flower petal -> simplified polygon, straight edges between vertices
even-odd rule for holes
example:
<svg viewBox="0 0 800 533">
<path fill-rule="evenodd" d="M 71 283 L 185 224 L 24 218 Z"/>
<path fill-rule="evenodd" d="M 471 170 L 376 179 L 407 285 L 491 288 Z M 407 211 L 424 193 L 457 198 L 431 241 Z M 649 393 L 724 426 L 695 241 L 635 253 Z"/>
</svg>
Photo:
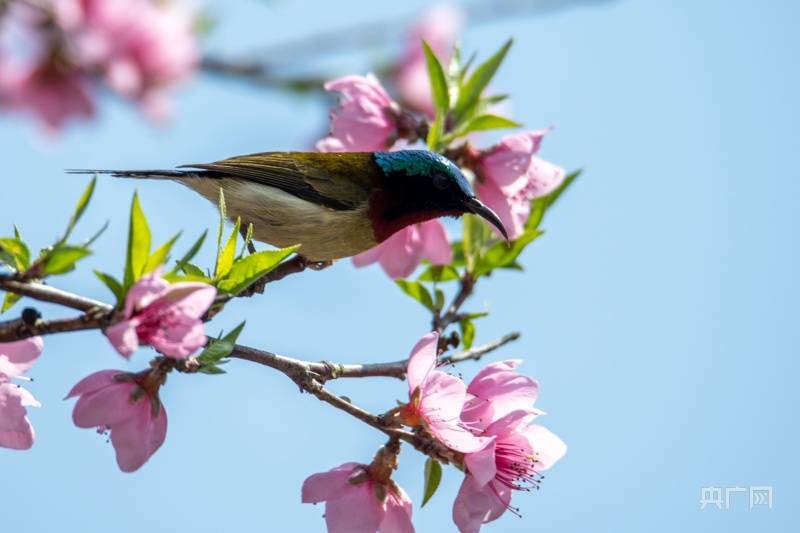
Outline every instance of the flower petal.
<svg viewBox="0 0 800 533">
<path fill-rule="evenodd" d="M 422 243 L 422 256 L 430 261 L 434 265 L 447 265 L 452 262 L 453 254 L 452 249 L 447 234 L 443 225 L 440 221 L 433 219 L 417 225 Z"/>
<path fill-rule="evenodd" d="M 419 232 L 415 226 L 408 226 L 398 231 L 381 244 L 382 251 L 378 260 L 384 271 L 393 279 L 405 278 L 411 275 L 421 261 L 423 250 Z"/>
<path fill-rule="evenodd" d="M 458 378 L 440 371 L 431 371 L 421 388 L 421 396 L 418 410 L 420 415 L 425 421 L 431 433 L 441 442 L 450 448 L 463 453 L 470 453 L 478 451 L 489 444 L 491 438 L 477 436 L 463 426 L 460 420 L 460 413 L 463 407 L 466 394 L 466 385 Z"/>
<path fill-rule="evenodd" d="M 488 365 L 477 374 L 470 383 L 467 389 L 468 393 L 473 396 L 466 404 L 461 416 L 467 425 L 475 428 L 484 429 L 496 420 L 515 410 L 529 408 L 535 401 L 538 395 L 539 388 L 538 384 L 534 379 L 520 374 L 515 371 L 516 366 L 522 361 L 516 360 L 508 360 Z"/>
<path fill-rule="evenodd" d="M 422 385 L 429 374 L 436 367 L 438 343 L 439 336 L 437 332 L 431 332 L 420 339 L 412 349 L 409 358 L 407 368 L 407 378 L 409 386 L 409 395 L 412 395 L 416 389 Z"/>
<path fill-rule="evenodd" d="M 115 383 L 114 376 L 125 372 L 118 370 L 104 370 L 91 374 L 84 378 L 75 385 L 73 387 L 65 398 L 66 399 L 80 395 L 92 393 Z"/>
<path fill-rule="evenodd" d="M 77 427 L 86 428 L 92 428 L 106 426 L 113 426 L 132 417 L 135 404 L 131 401 L 131 396 L 136 386 L 132 383 L 115 383 L 94 392 L 81 395 L 73 408 L 73 422 Z"/>
<path fill-rule="evenodd" d="M 128 358 L 138 349 L 139 345 L 138 337 L 136 331 L 138 323 L 137 319 L 121 321 L 105 329 L 104 332 L 114 348 L 124 357 Z"/>
<path fill-rule="evenodd" d="M 161 277 L 162 269 L 157 270 L 142 277 L 130 288 L 126 296 L 125 301 L 124 314 L 125 318 L 131 318 L 136 310 L 142 310 L 155 300 L 169 287 L 169 283 Z"/>
<path fill-rule="evenodd" d="M 211 305 L 216 295 L 216 289 L 212 286 L 205 283 L 197 282 L 178 282 L 171 285 L 161 294 L 157 300 L 153 301 L 154 305 L 160 302 L 171 304 L 177 309 L 182 316 L 197 319 L 201 318 Z"/>
<path fill-rule="evenodd" d="M 466 475 L 453 505 L 453 520 L 459 529 L 460 533 L 479 533 L 482 524 L 495 520 L 505 512 L 511 500 L 511 491 L 508 487 L 493 481 L 482 487 L 477 484 L 472 476 Z"/>
<path fill-rule="evenodd" d="M 374 493 L 371 480 L 355 485 L 349 485 L 341 491 L 339 497 L 327 501 L 325 508 L 325 520 L 329 533 L 375 533 L 383 519 L 385 512 L 383 505 Z"/>
<path fill-rule="evenodd" d="M 139 469 L 160 447 L 165 439 L 167 427 L 167 414 L 162 404 L 157 415 L 153 416 L 151 403 L 147 397 L 143 397 L 136 402 L 132 418 L 115 425 L 111 425 L 111 442 L 115 449 L 118 466 L 124 472 L 132 472 Z"/>
<path fill-rule="evenodd" d="M 511 240 L 518 238 L 524 232 L 524 221 L 518 216 L 516 216 L 516 208 L 524 209 L 524 206 L 517 206 L 512 204 L 510 198 L 504 194 L 502 190 L 495 184 L 489 181 L 482 183 L 477 183 L 475 188 L 478 195 L 483 202 L 498 215 Z"/>
<path fill-rule="evenodd" d="M 6 382 L 0 382 L 0 447 L 19 450 L 25 450 L 32 447 L 35 437 L 35 433 L 33 427 L 27 417 L 27 412 L 24 406 L 27 402 L 22 388 Z"/>
<path fill-rule="evenodd" d="M 558 437 L 549 430 L 543 426 L 534 424 L 528 427 L 524 433 L 528 440 L 534 452 L 537 462 L 537 466 L 539 470 L 547 470 L 565 455 L 567 448 L 566 444 Z"/>
<path fill-rule="evenodd" d="M 7 343 L 0 343 L 0 376 L 4 375 L 10 378 L 20 376 L 30 369 L 42 352 L 43 348 L 43 339 L 37 336 L 18 341 Z"/>
<path fill-rule="evenodd" d="M 370 249 L 357 255 L 352 257 L 352 261 L 354 265 L 359 268 L 367 266 L 374 263 L 379 260 L 383 250 L 382 245 L 378 245 Z"/>
<path fill-rule="evenodd" d="M 385 514 L 378 530 L 379 533 L 414 533 L 414 528 L 412 522 L 412 503 L 401 487 L 397 486 L 398 494 L 394 494 L 392 490 L 389 490 L 385 504 Z"/>
<path fill-rule="evenodd" d="M 304 481 L 301 492 L 301 501 L 304 503 L 317 503 L 337 498 L 349 485 L 348 480 L 354 469 L 361 466 L 357 463 L 353 462 L 348 462 L 326 472 L 317 473 L 310 476 Z"/>
<path fill-rule="evenodd" d="M 469 453 L 465 455 L 464 460 L 470 474 L 481 488 L 495 478 L 497 471 L 495 453 L 496 449 L 494 439 L 483 449 L 473 453 Z"/>
<path fill-rule="evenodd" d="M 151 345 L 161 353 L 168 356 L 181 359 L 189 356 L 205 344 L 207 340 L 204 331 L 204 326 L 201 320 L 184 316 L 179 318 L 176 322 L 152 334 L 148 340 Z"/>
</svg>

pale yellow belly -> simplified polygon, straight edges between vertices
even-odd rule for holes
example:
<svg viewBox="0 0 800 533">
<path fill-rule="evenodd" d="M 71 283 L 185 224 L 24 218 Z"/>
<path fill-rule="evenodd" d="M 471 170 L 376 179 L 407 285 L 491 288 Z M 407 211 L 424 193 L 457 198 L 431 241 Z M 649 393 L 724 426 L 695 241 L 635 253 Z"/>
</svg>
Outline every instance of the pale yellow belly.
<svg viewBox="0 0 800 533">
<path fill-rule="evenodd" d="M 279 247 L 301 244 L 299 253 L 311 261 L 324 261 L 352 256 L 371 248 L 377 244 L 366 212 L 367 206 L 345 211 L 332 209 L 305 201 L 279 189 L 234 178 L 215 179 L 201 178 L 187 178 L 179 180 L 217 205 L 220 186 L 224 191 L 228 218 L 232 220 L 241 217 L 243 225 L 251 222 L 254 226 L 254 239 Z"/>
</svg>

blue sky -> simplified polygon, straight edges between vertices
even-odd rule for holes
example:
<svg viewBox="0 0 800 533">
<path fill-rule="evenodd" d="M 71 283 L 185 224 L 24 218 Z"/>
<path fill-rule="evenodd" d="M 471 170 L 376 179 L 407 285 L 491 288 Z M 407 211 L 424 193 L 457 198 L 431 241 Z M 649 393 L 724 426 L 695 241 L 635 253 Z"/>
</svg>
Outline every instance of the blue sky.
<svg viewBox="0 0 800 533">
<path fill-rule="evenodd" d="M 800 147 L 798 129 L 797 4 L 788 0 L 768 2 L 675 0 L 609 2 L 467 29 L 463 45 L 487 53 L 512 34 L 517 42 L 494 85 L 513 96 L 512 115 L 530 127 L 557 126 L 544 143 L 543 156 L 586 173 L 546 220 L 547 234 L 524 253 L 525 274 L 503 273 L 481 285 L 470 307 L 491 306 L 491 316 L 479 323 L 478 342 L 518 329 L 524 337 L 494 357 L 520 357 L 541 385 L 539 406 L 549 413 L 544 422 L 570 445 L 569 451 L 536 494 L 517 497 L 524 518 L 505 516 L 485 531 L 791 531 L 800 524 L 795 396 L 800 338 L 797 235 L 800 189 L 795 157 Z M 322 508 L 300 505 L 299 488 L 306 475 L 352 460 L 368 461 L 382 436 L 299 392 L 283 375 L 243 362 L 231 362 L 224 377 L 172 376 L 162 396 L 171 421 L 166 444 L 141 471 L 129 476 L 116 471 L 112 448 L 93 432 L 71 426 L 71 403 L 60 400 L 82 376 L 102 368 L 141 369 L 149 356 L 142 351 L 128 365 L 99 334 L 51 336 L 29 387 L 44 405 L 31 413 L 38 440 L 29 453 L 0 450 L 0 509 L 4 531 L 176 531 L 211 532 L 310 531 L 322 529 Z M 200 76 L 178 99 L 175 123 L 156 130 L 125 105 L 108 98 L 96 123 L 73 128 L 56 143 L 43 140 L 34 124 L 4 115 L 0 117 L 2 228 L 18 223 L 29 241 L 42 246 L 58 235 L 85 180 L 62 174 L 62 168 L 167 166 L 262 150 L 303 149 L 325 129 L 326 103 Z M 327 271 L 289 278 L 258 299 L 237 301 L 209 327 L 215 331 L 249 318 L 242 342 L 303 358 L 343 361 L 393 360 L 404 356 L 428 324 L 424 311 L 399 293 L 378 269 L 356 270 L 345 260 Z M 220 23 L 208 42 L 209 50 L 234 53 L 320 29 L 415 12 L 425 3 L 344 2 L 214 2 Z M 187 190 L 166 183 L 101 181 L 92 208 L 78 230 L 87 235 L 108 219 L 112 223 L 89 263 L 95 268 L 121 272 L 127 204 L 137 188 L 156 234 L 163 240 L 181 228 L 193 235 L 215 224 L 214 208 Z M 373 411 L 384 410 L 405 394 L 405 383 L 377 380 L 334 383 L 332 388 Z M 699 509 L 701 487 L 773 486 L 774 508 L 748 510 L 745 493 L 733 492 L 730 510 Z M 418 531 L 447 531 L 460 474 L 449 468 L 438 495 L 414 516 Z M 397 479 L 417 502 L 421 497 L 422 457 L 406 450 Z M 59 281 L 64 287 L 98 298 L 108 298 L 87 267 Z M 366 70 L 363 55 L 335 58 L 331 68 Z M 459 370 L 469 379 L 479 367 L 470 363 Z M 65 312 L 41 306 L 49 317 Z"/>
</svg>

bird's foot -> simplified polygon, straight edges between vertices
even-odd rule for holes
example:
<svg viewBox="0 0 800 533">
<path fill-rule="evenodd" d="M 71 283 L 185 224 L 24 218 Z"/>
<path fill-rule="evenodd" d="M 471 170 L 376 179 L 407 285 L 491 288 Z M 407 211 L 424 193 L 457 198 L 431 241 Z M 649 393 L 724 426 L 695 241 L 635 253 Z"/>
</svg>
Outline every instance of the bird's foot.
<svg viewBox="0 0 800 533">
<path fill-rule="evenodd" d="M 311 262 L 306 260 L 306 264 L 307 268 L 309 268 L 313 270 L 318 271 L 325 269 L 333 265 L 334 261 L 332 260 Z"/>
</svg>

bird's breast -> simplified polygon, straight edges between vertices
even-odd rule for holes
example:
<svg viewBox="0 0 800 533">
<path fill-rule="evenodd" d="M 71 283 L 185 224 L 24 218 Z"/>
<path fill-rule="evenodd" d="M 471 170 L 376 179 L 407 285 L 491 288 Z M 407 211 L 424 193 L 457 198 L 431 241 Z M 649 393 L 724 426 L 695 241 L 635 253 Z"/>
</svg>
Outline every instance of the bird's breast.
<svg viewBox="0 0 800 533">
<path fill-rule="evenodd" d="M 185 178 L 181 182 L 216 204 L 218 200 L 220 186 L 224 191 L 228 216 L 233 220 L 240 216 L 243 225 L 251 222 L 254 227 L 253 235 L 256 240 L 280 247 L 301 244 L 300 254 L 312 261 L 324 261 L 352 256 L 371 248 L 377 244 L 368 214 L 367 202 L 349 210 L 336 210 L 301 199 L 280 189 L 235 178 L 210 179 L 204 178 Z"/>
</svg>

